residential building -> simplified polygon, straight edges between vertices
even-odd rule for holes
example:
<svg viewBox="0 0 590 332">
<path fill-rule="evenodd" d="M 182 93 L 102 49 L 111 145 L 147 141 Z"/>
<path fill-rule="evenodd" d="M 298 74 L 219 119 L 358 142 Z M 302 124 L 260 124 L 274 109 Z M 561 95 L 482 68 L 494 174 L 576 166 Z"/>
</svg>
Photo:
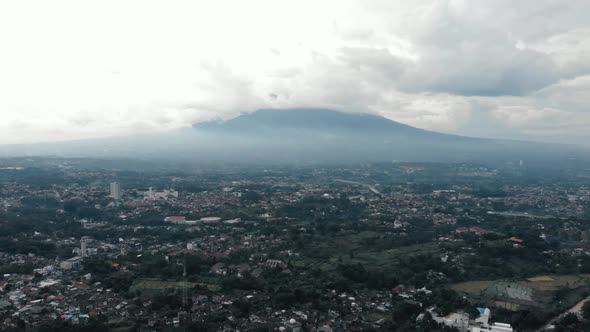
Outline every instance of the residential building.
<svg viewBox="0 0 590 332">
<path fill-rule="evenodd" d="M 119 200 L 121 197 L 121 188 L 119 183 L 117 182 L 114 182 L 110 183 L 110 197 L 114 198 L 115 200 Z"/>
</svg>

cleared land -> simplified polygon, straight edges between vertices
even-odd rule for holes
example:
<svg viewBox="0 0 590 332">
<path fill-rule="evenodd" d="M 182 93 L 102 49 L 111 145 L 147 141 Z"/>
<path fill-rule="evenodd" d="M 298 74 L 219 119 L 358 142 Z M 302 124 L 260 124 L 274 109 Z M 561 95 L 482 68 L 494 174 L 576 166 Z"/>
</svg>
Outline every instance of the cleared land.
<svg viewBox="0 0 590 332">
<path fill-rule="evenodd" d="M 391 272 L 395 270 L 401 259 L 419 255 L 427 254 L 436 255 L 441 253 L 437 243 L 430 243 L 406 246 L 385 250 L 370 250 L 361 242 L 381 234 L 373 232 L 362 232 L 357 234 L 352 234 L 334 238 L 326 238 L 326 241 L 315 241 L 306 246 L 306 251 L 310 253 L 307 258 L 292 263 L 296 265 L 317 267 L 324 271 L 332 271 L 336 269 L 339 264 L 355 264 L 359 263 L 369 270 L 377 270 L 387 272 Z"/>
<path fill-rule="evenodd" d="M 543 291 L 554 291 L 564 287 L 571 288 L 576 288 L 589 285 L 590 283 L 590 274 L 582 274 L 578 275 L 566 275 L 548 276 L 544 276 L 533 278 L 527 278 L 529 286 L 538 290 Z"/>
<path fill-rule="evenodd" d="M 173 293 L 179 291 L 184 287 L 187 289 L 193 289 L 197 287 L 204 288 L 213 291 L 219 290 L 219 286 L 214 284 L 202 283 L 195 282 L 173 281 L 166 281 L 158 279 L 139 279 L 134 284 L 133 288 L 142 292 L 153 293 Z"/>
<path fill-rule="evenodd" d="M 465 282 L 453 285 L 452 288 L 458 292 L 466 294 L 472 296 L 479 296 L 483 290 L 491 286 L 495 281 L 468 281 L 470 282 Z"/>
<path fill-rule="evenodd" d="M 543 304 L 547 305 L 549 308 L 556 309 L 570 306 L 580 300 L 584 293 L 590 289 L 590 274 L 578 274 L 576 275 L 549 275 L 534 277 L 523 280 L 489 280 L 464 282 L 451 285 L 451 288 L 460 293 L 464 294 L 473 300 L 488 303 L 491 305 L 500 303 L 512 305 L 516 308 L 524 306 L 529 307 L 534 307 Z M 557 300 L 556 295 L 561 292 L 562 294 Z"/>
<path fill-rule="evenodd" d="M 521 281 L 514 281 L 517 283 L 523 284 L 531 288 L 541 291 L 554 291 L 564 287 L 571 288 L 575 288 L 590 285 L 590 274 L 580 274 L 578 275 L 554 275 L 548 276 L 548 275 L 529 278 Z M 452 285 L 452 288 L 457 291 L 471 295 L 476 295 L 481 294 L 481 292 L 495 283 L 505 280 L 484 280 L 482 281 L 472 281 L 459 283 Z"/>
</svg>

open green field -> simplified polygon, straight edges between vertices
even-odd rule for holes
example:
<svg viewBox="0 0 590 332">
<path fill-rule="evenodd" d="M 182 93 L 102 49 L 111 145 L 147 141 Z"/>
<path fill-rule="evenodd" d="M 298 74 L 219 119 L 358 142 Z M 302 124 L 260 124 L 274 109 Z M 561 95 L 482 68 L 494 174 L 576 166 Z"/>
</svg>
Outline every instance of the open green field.
<svg viewBox="0 0 590 332">
<path fill-rule="evenodd" d="M 479 296 L 483 290 L 491 286 L 495 281 L 470 281 L 468 282 L 464 282 L 452 285 L 451 288 L 458 292 L 471 296 Z"/>
<path fill-rule="evenodd" d="M 173 293 L 180 290 L 184 287 L 187 289 L 193 289 L 196 287 L 204 288 L 213 291 L 217 291 L 221 288 L 215 284 L 194 282 L 176 281 L 166 281 L 158 279 L 138 279 L 133 286 L 133 288 L 142 292 L 155 293 Z"/>
<path fill-rule="evenodd" d="M 371 269 L 377 269 L 381 271 L 387 271 L 399 263 L 402 258 L 413 256 L 428 254 L 438 254 L 439 250 L 436 243 L 425 244 L 408 246 L 381 251 L 361 251 L 354 254 L 352 259 L 347 255 L 342 255 L 342 262 L 352 264 L 360 263 Z M 339 256 L 330 258 L 331 263 L 338 264 Z"/>
<path fill-rule="evenodd" d="M 365 318 L 370 322 L 376 322 L 382 319 L 387 320 L 391 320 L 392 316 L 392 314 L 387 312 L 381 312 L 376 310 L 372 310 L 368 312 L 367 312 L 365 316 L 367 316 Z"/>
<path fill-rule="evenodd" d="M 379 234 L 374 232 L 362 232 L 360 233 L 347 235 L 310 243 L 306 249 L 307 252 L 313 252 L 312 256 L 292 263 L 296 265 L 316 267 L 324 271 L 332 271 L 336 269 L 339 264 L 355 264 L 359 263 L 369 270 L 377 270 L 387 272 L 393 271 L 401 259 L 417 255 L 432 254 L 440 254 L 440 250 L 437 243 L 429 243 L 417 245 L 413 245 L 379 251 L 370 250 L 363 242 Z"/>
</svg>

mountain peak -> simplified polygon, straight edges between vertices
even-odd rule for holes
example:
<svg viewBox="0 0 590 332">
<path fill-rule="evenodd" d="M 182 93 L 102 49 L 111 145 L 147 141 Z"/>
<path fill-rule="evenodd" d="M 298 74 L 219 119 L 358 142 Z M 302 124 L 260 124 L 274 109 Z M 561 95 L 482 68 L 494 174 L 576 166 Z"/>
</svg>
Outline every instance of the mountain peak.
<svg viewBox="0 0 590 332">
<path fill-rule="evenodd" d="M 193 125 L 194 128 L 206 130 L 213 129 L 252 130 L 258 130 L 264 128 L 271 129 L 288 128 L 299 129 L 344 130 L 389 130 L 422 131 L 422 130 L 390 120 L 381 116 L 364 113 L 354 113 L 344 112 L 326 109 L 302 108 L 295 109 L 263 109 L 250 113 L 244 113 L 234 118 L 224 121 L 216 121 L 200 123 Z"/>
</svg>

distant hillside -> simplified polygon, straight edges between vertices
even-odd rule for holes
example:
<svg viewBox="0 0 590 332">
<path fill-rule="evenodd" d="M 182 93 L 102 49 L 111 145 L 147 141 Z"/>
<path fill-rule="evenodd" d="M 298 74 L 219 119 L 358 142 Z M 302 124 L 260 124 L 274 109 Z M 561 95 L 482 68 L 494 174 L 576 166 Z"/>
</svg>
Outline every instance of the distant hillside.
<svg viewBox="0 0 590 332">
<path fill-rule="evenodd" d="M 415 128 L 375 115 L 347 113 L 321 109 L 291 109 L 287 110 L 262 110 L 241 115 L 226 121 L 215 121 L 195 124 L 192 129 L 186 129 L 164 134 L 47 144 L 0 146 L 0 155 L 48 155 L 94 157 L 154 158 L 196 162 L 267 163 L 332 163 L 390 161 L 512 161 L 522 160 L 541 162 L 571 158 L 588 158 L 585 152 L 576 147 L 504 140 L 493 140 L 444 134 Z"/>
<path fill-rule="evenodd" d="M 427 133 L 427 131 L 419 129 L 393 121 L 387 119 L 380 116 L 362 113 L 347 113 L 322 109 L 295 109 L 281 110 L 264 109 L 251 113 L 246 113 L 232 119 L 225 121 L 214 121 L 195 124 L 193 127 L 197 129 L 227 129 L 253 131 L 262 128 L 278 129 L 289 128 L 309 129 L 320 130 L 362 130 L 395 131 L 409 133 L 414 132 Z"/>
<path fill-rule="evenodd" d="M 452 135 L 420 129 L 393 121 L 380 116 L 360 113 L 346 113 L 322 109 L 290 109 L 288 110 L 262 110 L 242 115 L 226 121 L 200 123 L 193 126 L 198 133 L 218 136 L 237 137 L 235 144 L 244 148 L 241 152 L 248 151 L 257 152 L 262 149 L 275 153 L 278 157 L 299 160 L 347 161 L 352 160 L 383 161 L 395 160 L 410 161 L 460 161 L 515 160 L 525 159 L 546 160 L 557 158 L 568 158 L 577 154 L 577 148 L 567 146 L 504 140 L 495 140 Z"/>
</svg>

